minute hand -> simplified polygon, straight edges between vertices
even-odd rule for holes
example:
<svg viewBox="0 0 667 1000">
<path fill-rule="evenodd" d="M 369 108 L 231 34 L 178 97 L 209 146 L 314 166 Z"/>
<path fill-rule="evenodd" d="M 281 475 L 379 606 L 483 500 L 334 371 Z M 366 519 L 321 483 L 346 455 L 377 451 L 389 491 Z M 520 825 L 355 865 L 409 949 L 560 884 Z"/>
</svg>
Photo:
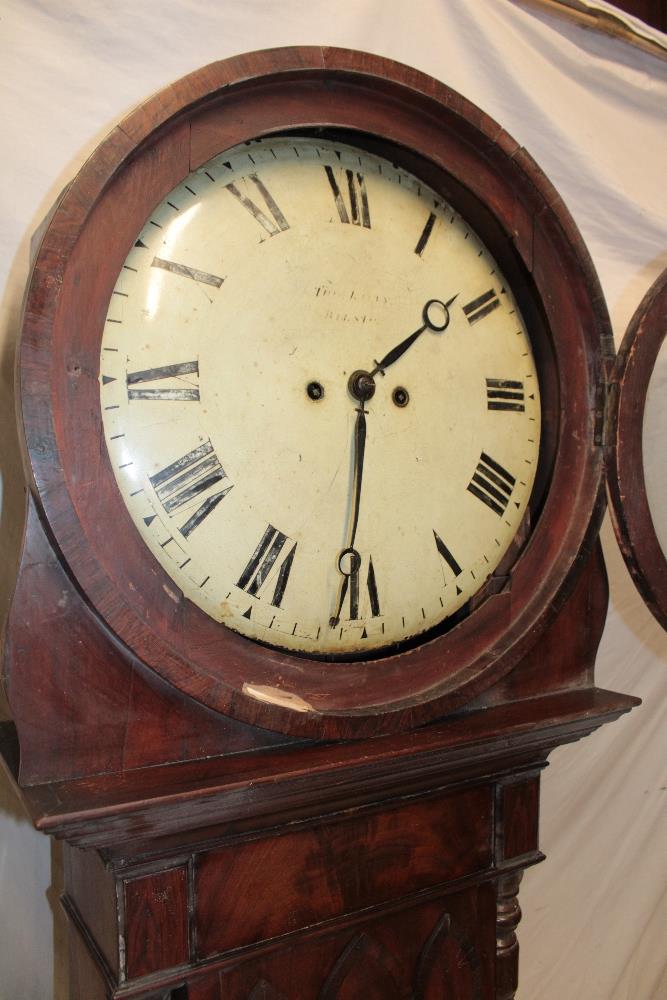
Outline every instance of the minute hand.
<svg viewBox="0 0 667 1000">
<path fill-rule="evenodd" d="M 412 345 L 426 329 L 436 332 L 443 332 L 448 325 L 450 320 L 449 308 L 457 297 L 458 293 L 446 303 L 436 299 L 427 301 L 422 312 L 423 325 L 387 353 L 379 362 L 375 361 L 375 366 L 370 373 L 371 378 L 396 362 Z M 433 318 L 433 314 L 442 311 L 445 315 L 437 320 Z"/>
</svg>

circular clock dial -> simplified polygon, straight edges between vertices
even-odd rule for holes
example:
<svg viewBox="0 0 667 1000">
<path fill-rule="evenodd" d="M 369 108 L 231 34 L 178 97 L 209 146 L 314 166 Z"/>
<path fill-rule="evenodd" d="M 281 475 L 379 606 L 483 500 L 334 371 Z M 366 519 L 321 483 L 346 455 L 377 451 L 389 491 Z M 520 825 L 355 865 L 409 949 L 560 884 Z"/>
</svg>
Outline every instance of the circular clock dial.
<svg viewBox="0 0 667 1000">
<path fill-rule="evenodd" d="M 121 495 L 144 541 L 176 586 L 209 616 L 252 639 L 293 652 L 326 657 L 375 654 L 427 632 L 458 611 L 483 585 L 504 558 L 525 516 L 538 460 L 540 433 L 539 387 L 530 341 L 511 289 L 491 255 L 463 218 L 419 179 L 379 157 L 334 141 L 285 136 L 261 140 L 226 151 L 193 173 L 153 210 L 124 263 L 110 301 L 101 350 L 101 405 L 108 451 Z"/>
</svg>

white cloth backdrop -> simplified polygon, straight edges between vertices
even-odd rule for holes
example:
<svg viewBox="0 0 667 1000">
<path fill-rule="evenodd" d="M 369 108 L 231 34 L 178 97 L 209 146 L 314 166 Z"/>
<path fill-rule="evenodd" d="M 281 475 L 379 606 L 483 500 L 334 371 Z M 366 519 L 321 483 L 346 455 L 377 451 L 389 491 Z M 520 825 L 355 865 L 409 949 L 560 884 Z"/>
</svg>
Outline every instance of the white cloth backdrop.
<svg viewBox="0 0 667 1000">
<path fill-rule="evenodd" d="M 3 487 L 0 532 L 0 612 L 7 606 L 22 525 L 22 481 L 14 424 L 11 382 L 12 356 L 27 265 L 29 237 L 59 191 L 114 122 L 148 94 L 207 62 L 251 49 L 299 43 L 340 45 L 368 50 L 413 65 L 445 81 L 487 111 L 530 151 L 558 188 L 581 229 L 596 264 L 612 315 L 617 344 L 642 295 L 667 263 L 666 150 L 667 62 L 625 44 L 504 0 L 338 0 L 217 0 L 0 0 L 0 287 L 4 287 L 0 320 L 0 466 Z M 667 997 L 667 843 L 664 706 L 667 702 L 667 642 L 630 583 L 607 523 L 603 535 L 611 585 L 611 608 L 598 662 L 597 681 L 602 686 L 642 696 L 644 707 L 585 741 L 555 753 L 543 781 L 541 845 L 549 860 L 524 878 L 520 1000 L 644 1000 Z M 0 783 L 0 1000 L 65 1000 L 62 920 L 56 902 L 58 848 L 52 872 L 49 841 L 34 832 L 8 782 Z M 652 489 L 662 522 L 667 523 L 667 474 L 663 463 L 667 408 L 664 392 L 667 360 L 663 352 L 651 407 L 652 428 L 647 430 Z"/>
</svg>

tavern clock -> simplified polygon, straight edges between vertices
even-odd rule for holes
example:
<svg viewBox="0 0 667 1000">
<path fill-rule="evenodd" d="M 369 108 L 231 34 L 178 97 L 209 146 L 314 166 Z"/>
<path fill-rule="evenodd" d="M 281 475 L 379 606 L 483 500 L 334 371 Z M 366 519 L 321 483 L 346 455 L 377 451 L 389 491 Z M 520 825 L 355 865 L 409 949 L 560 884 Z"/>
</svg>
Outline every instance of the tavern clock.
<svg viewBox="0 0 667 1000">
<path fill-rule="evenodd" d="M 256 53 L 208 66 L 150 100 L 111 132 L 64 194 L 43 235 L 26 299 L 20 360 L 21 410 L 32 485 L 23 560 L 8 630 L 6 680 L 18 737 L 6 731 L 5 757 L 20 743 L 20 782 L 38 828 L 65 839 L 74 997 L 166 998 L 512 998 L 517 984 L 517 888 L 524 868 L 540 860 L 537 835 L 539 773 L 551 748 L 586 734 L 637 702 L 593 687 L 592 670 L 608 598 L 597 533 L 604 502 L 606 384 L 614 357 L 608 319 L 595 273 L 575 226 L 542 171 L 500 127 L 446 86 L 393 62 L 346 50 L 303 48 Z"/>
</svg>

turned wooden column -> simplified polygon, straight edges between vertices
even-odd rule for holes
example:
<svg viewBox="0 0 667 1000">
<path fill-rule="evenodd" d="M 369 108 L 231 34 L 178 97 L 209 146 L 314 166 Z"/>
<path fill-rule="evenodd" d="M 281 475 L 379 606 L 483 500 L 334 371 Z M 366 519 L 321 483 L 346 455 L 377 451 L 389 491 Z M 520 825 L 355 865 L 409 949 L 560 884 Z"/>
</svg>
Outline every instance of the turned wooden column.
<svg viewBox="0 0 667 1000">
<path fill-rule="evenodd" d="M 518 894 L 523 872 L 519 870 L 505 876 L 498 880 L 497 885 L 496 950 L 496 1000 L 513 1000 L 518 986 L 519 945 L 516 930 L 522 916 L 518 898 Z"/>
</svg>

